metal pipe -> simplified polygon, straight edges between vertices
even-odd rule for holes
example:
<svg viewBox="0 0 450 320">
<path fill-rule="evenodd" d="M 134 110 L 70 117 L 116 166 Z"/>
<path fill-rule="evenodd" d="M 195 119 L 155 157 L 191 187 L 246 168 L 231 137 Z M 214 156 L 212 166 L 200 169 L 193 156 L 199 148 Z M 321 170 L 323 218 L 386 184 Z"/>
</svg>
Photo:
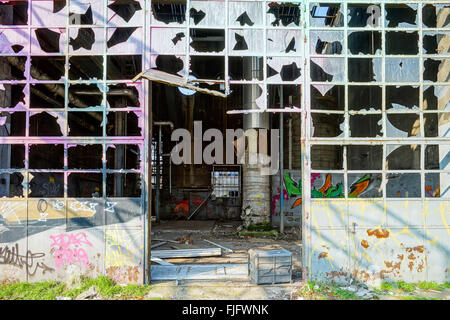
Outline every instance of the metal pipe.
<svg viewBox="0 0 450 320">
<path fill-rule="evenodd" d="M 289 170 L 292 170 L 292 115 L 289 120 L 289 140 L 288 138 L 289 146 L 289 156 L 288 154 L 289 159 L 288 166 Z"/>
<path fill-rule="evenodd" d="M 159 208 L 160 200 L 160 175 L 161 165 L 160 161 L 161 153 L 161 146 L 162 142 L 161 141 L 162 128 L 163 127 L 159 126 L 159 130 L 157 143 L 156 164 L 156 182 L 155 203 L 155 208 L 156 218 L 158 222 L 160 219 L 160 212 Z"/>
<path fill-rule="evenodd" d="M 279 173 L 280 179 L 280 233 L 284 233 L 284 212 L 283 210 L 284 200 L 283 173 L 284 165 L 284 159 L 283 154 L 284 150 L 283 139 L 283 131 L 284 123 L 283 125 L 284 118 L 284 114 L 280 112 L 280 147 L 279 145 L 280 151 L 280 175 Z M 279 87 L 280 104 L 280 108 L 283 108 L 283 87 L 281 84 Z"/>
</svg>

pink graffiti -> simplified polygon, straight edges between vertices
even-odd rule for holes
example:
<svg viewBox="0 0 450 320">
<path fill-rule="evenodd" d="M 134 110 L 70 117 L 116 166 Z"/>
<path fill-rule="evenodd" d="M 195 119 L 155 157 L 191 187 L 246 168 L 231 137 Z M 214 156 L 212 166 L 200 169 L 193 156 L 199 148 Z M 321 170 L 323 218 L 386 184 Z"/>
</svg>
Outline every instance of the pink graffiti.
<svg viewBox="0 0 450 320">
<path fill-rule="evenodd" d="M 87 266 L 89 262 L 87 252 L 81 247 L 84 245 L 93 246 L 87 239 L 85 232 L 81 232 L 76 234 L 66 234 L 62 233 L 58 235 L 49 237 L 53 240 L 53 242 L 50 247 L 56 247 L 54 254 L 55 263 L 57 268 L 65 264 L 72 264 L 78 261 L 78 262 Z"/>
<path fill-rule="evenodd" d="M 272 211 L 272 215 L 276 214 L 275 213 L 276 205 L 276 203 L 280 201 L 280 189 L 278 186 L 277 191 L 278 192 L 277 194 L 273 196 L 272 203 L 272 208 L 271 206 Z M 284 200 L 288 200 L 289 198 L 287 191 L 287 190 L 284 189 L 283 192 L 283 198 Z"/>
<path fill-rule="evenodd" d="M 321 174 L 319 173 L 312 173 L 311 176 L 311 186 L 313 186 L 313 184 L 318 177 L 320 177 Z"/>
</svg>

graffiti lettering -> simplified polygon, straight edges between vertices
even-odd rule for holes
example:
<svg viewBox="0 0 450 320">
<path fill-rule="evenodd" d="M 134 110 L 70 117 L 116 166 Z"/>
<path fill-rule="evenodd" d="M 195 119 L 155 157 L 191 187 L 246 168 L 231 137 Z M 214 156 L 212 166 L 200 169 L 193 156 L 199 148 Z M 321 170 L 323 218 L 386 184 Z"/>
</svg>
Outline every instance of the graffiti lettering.
<svg viewBox="0 0 450 320">
<path fill-rule="evenodd" d="M 79 202 L 81 201 L 73 201 L 75 202 L 71 202 L 69 207 L 74 211 L 86 211 L 94 213 L 96 213 L 96 209 L 95 207 L 99 204 L 97 203 L 91 203 L 87 201 Z"/>
<path fill-rule="evenodd" d="M 93 246 L 87 239 L 86 234 L 82 232 L 75 234 L 61 234 L 54 236 L 49 236 L 53 241 L 50 247 L 56 247 L 54 254 L 55 263 L 57 268 L 65 264 L 72 264 L 78 262 L 87 266 L 89 262 L 87 252 L 80 246 L 84 245 Z"/>
<path fill-rule="evenodd" d="M 48 204 L 46 200 L 42 199 L 40 199 L 37 204 L 37 208 L 40 215 L 40 219 L 39 217 L 38 221 L 46 221 L 46 217 L 48 216 L 48 213 L 44 212 L 47 210 L 48 206 Z"/>
<path fill-rule="evenodd" d="M 46 255 L 43 253 L 32 253 L 29 249 L 25 255 L 19 255 L 19 244 L 16 243 L 13 247 L 9 248 L 8 246 L 0 247 L 0 265 L 11 265 L 21 269 L 24 267 L 26 272 L 28 276 L 34 276 L 38 269 L 42 269 L 42 273 L 44 274 L 48 271 L 54 271 L 54 269 L 49 267 L 42 262 L 37 262 L 35 265 L 35 260 L 43 257 Z"/>
<path fill-rule="evenodd" d="M 21 223 L 20 219 L 16 216 L 16 211 L 26 207 L 26 204 L 21 202 L 13 202 L 5 201 L 0 204 L 0 214 L 6 221 L 10 216 L 14 216 L 16 220 L 20 225 Z"/>
<path fill-rule="evenodd" d="M 106 212 L 110 212 L 115 213 L 114 207 L 117 205 L 117 202 L 106 202 L 106 206 L 108 206 L 103 210 Z"/>
</svg>

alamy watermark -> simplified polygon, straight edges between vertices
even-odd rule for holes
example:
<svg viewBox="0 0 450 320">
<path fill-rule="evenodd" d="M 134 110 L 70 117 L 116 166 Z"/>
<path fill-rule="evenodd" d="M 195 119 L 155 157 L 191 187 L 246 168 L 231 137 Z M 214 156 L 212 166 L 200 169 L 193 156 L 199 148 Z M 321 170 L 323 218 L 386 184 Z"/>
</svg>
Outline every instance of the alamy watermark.
<svg viewBox="0 0 450 320">
<path fill-rule="evenodd" d="M 270 154 L 268 151 L 269 140 L 268 139 L 268 129 L 248 129 L 244 131 L 243 129 L 225 129 L 225 138 L 219 129 L 207 129 L 203 134 L 202 121 L 194 121 L 194 137 L 187 129 L 179 128 L 173 131 L 171 137 L 172 141 L 178 142 L 171 151 L 171 157 L 172 161 L 175 165 L 186 164 L 216 164 L 220 165 L 247 164 L 260 168 L 261 175 L 272 175 L 277 173 L 279 168 L 279 129 L 270 129 Z M 204 149 L 203 142 L 210 142 Z"/>
</svg>

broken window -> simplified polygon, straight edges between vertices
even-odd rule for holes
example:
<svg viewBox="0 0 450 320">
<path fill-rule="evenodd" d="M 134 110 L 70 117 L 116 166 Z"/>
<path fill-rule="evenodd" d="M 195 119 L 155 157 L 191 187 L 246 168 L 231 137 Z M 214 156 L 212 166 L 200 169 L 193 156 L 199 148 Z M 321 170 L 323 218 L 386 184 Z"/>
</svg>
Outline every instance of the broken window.
<svg viewBox="0 0 450 320">
<path fill-rule="evenodd" d="M 365 31 L 354 31 L 349 33 L 348 38 L 348 50 L 350 54 L 356 55 L 360 54 L 369 55 L 381 54 L 381 32 Z"/>
<path fill-rule="evenodd" d="M 32 53 L 63 53 L 65 48 L 65 29 L 61 28 L 55 29 L 57 28 L 48 29 L 50 28 L 38 28 L 33 30 L 32 34 L 31 45 L 31 49 Z"/>
<path fill-rule="evenodd" d="M 0 80 L 25 80 L 25 65 L 27 58 L 26 56 L 0 56 Z"/>
<path fill-rule="evenodd" d="M 190 36 L 191 40 L 190 45 L 194 52 L 222 52 L 225 47 L 225 30 L 221 29 L 190 29 Z M 246 46 L 245 40 L 241 40 L 241 43 L 236 44 L 242 47 Z"/>
<path fill-rule="evenodd" d="M 239 197 L 240 189 L 240 175 L 239 171 L 216 171 L 215 167 L 211 174 L 211 183 L 213 190 L 213 195 L 218 198 L 235 198 Z"/>
<path fill-rule="evenodd" d="M 155 59 L 151 66 L 157 70 L 165 72 L 172 74 L 176 74 L 180 75 L 185 72 L 184 71 L 185 57 L 183 56 L 167 55 L 160 55 L 151 57 Z"/>
<path fill-rule="evenodd" d="M 170 0 L 166 1 L 160 0 L 152 0 L 152 7 L 151 5 L 152 13 L 152 23 L 166 24 L 172 24 L 170 23 L 179 24 L 184 24 L 186 17 L 186 0 L 177 1 L 179 0 Z"/>
<path fill-rule="evenodd" d="M 381 11 L 380 5 L 376 4 L 356 4 L 352 3 L 348 5 L 348 27 L 356 27 L 360 28 L 369 26 L 370 27 L 377 27 L 380 25 Z"/>
<path fill-rule="evenodd" d="M 86 0 L 70 0 L 69 17 L 69 25 L 85 25 L 102 24 L 104 17 L 103 13 L 104 9 L 104 1 Z M 123 2 L 123 0 L 120 1 Z"/>
<path fill-rule="evenodd" d="M 102 136 L 103 112 L 68 112 L 68 136 Z"/>
<path fill-rule="evenodd" d="M 64 174 L 60 173 L 34 172 L 29 172 L 29 188 L 30 192 L 28 196 L 34 198 L 45 198 L 64 197 Z"/>
<path fill-rule="evenodd" d="M 192 74 L 198 79 L 203 79 L 224 80 L 225 78 L 224 72 L 225 64 L 225 60 L 224 56 L 191 56 L 191 62 L 190 67 Z"/>
<path fill-rule="evenodd" d="M 37 80 L 59 80 L 63 77 L 65 72 L 65 56 L 31 56 L 31 69 L 30 73 L 33 78 Z"/>
<path fill-rule="evenodd" d="M 448 189 L 441 190 L 441 182 L 443 186 L 448 185 L 447 181 L 449 181 L 449 173 L 425 173 L 425 198 L 449 198 Z M 441 193 L 442 190 L 442 195 Z"/>
<path fill-rule="evenodd" d="M 30 108 L 64 108 L 64 102 L 65 104 L 64 95 L 65 92 L 63 84 L 48 83 L 44 84 L 40 83 L 38 84 L 30 84 Z"/>
<path fill-rule="evenodd" d="M 0 169 L 21 169 L 25 168 L 25 146 L 22 144 L 0 144 Z"/>
<path fill-rule="evenodd" d="M 358 111 L 368 111 L 381 110 L 382 104 L 382 87 L 378 86 L 348 86 L 348 106 L 349 110 Z"/>
<path fill-rule="evenodd" d="M 440 166 L 440 156 L 443 152 L 444 154 L 444 158 L 446 157 L 445 152 L 442 151 L 442 149 L 446 150 L 445 149 L 442 145 L 441 149 L 439 145 L 426 145 L 425 150 L 425 169 L 428 170 L 432 170 L 447 169 Z"/>
<path fill-rule="evenodd" d="M 386 170 L 421 170 L 420 161 L 420 155 L 421 145 L 386 145 Z"/>
<path fill-rule="evenodd" d="M 186 33 L 185 29 L 175 28 L 151 28 L 151 47 L 150 49 L 151 53 L 159 54 L 159 55 L 167 53 L 168 54 L 184 54 L 186 51 Z"/>
<path fill-rule="evenodd" d="M 229 57 L 229 75 L 231 78 L 231 80 L 249 80 L 247 81 L 256 80 L 263 80 L 263 57 Z"/>
<path fill-rule="evenodd" d="M 113 145 L 108 145 L 106 153 L 106 165 L 107 169 L 140 169 L 140 149 L 139 145 L 125 144 L 115 144 Z"/>
<path fill-rule="evenodd" d="M 125 22 L 131 25 L 144 25 L 144 16 L 145 4 L 144 0 L 116 0 L 113 2 L 109 2 L 107 8 L 108 6 L 108 20 L 109 24 L 118 25 L 123 25 Z M 161 1 L 152 1 L 152 4 L 156 3 Z M 162 1 L 162 2 L 166 3 L 171 1 Z"/>
<path fill-rule="evenodd" d="M 267 85 L 268 97 L 268 108 L 301 108 L 301 85 Z"/>
<path fill-rule="evenodd" d="M 98 197 L 102 197 L 102 173 L 76 173 L 72 172 L 68 174 L 67 182 L 68 184 L 68 197 L 77 197 L 88 198 L 92 197 L 94 198 Z"/>
<path fill-rule="evenodd" d="M 386 177 L 387 182 L 386 187 L 386 194 L 387 198 L 417 198 L 421 197 L 421 180 L 420 173 L 389 173 Z"/>
<path fill-rule="evenodd" d="M 231 26 L 244 26 L 255 27 L 263 25 L 263 15 L 260 14 L 262 11 L 265 4 L 261 1 L 229 1 L 229 9 L 228 7 L 229 15 L 229 19 L 228 24 Z"/>
<path fill-rule="evenodd" d="M 108 173 L 106 180 L 106 189 L 107 197 L 141 197 L 141 182 L 139 173 Z"/>
<path fill-rule="evenodd" d="M 396 110 L 419 110 L 419 98 L 420 88 L 411 86 L 386 86 L 386 109 L 389 110 L 391 109 Z"/>
<path fill-rule="evenodd" d="M 301 47 L 302 42 L 301 39 L 301 32 L 294 30 L 267 30 L 267 53 L 270 54 L 302 54 Z M 258 36 L 258 42 L 260 42 L 260 38 Z"/>
<path fill-rule="evenodd" d="M 25 136 L 26 131 L 25 130 L 26 116 L 26 112 L 0 112 L 0 136 Z"/>
<path fill-rule="evenodd" d="M 130 108 L 128 107 L 139 108 L 140 106 L 140 95 L 139 91 L 141 90 L 140 86 L 130 84 L 120 83 L 122 84 L 110 85 L 108 86 L 107 97 L 107 101 L 110 108 Z"/>
<path fill-rule="evenodd" d="M 69 40 L 70 52 L 75 52 L 79 53 L 84 52 L 102 52 L 104 49 L 103 28 L 70 28 L 69 35 Z"/>
<path fill-rule="evenodd" d="M 61 125 L 65 118 L 63 113 L 59 113 L 39 112 L 41 113 L 30 114 L 29 123 L 29 136 L 63 136 L 63 127 Z"/>
<path fill-rule="evenodd" d="M 345 86 L 341 85 L 334 85 L 336 86 L 328 85 L 311 85 L 311 109 L 322 110 L 327 110 L 344 111 L 345 103 Z"/>
<path fill-rule="evenodd" d="M 221 26 L 225 25 L 225 17 L 224 12 L 226 12 L 225 5 L 225 1 L 216 1 L 212 0 L 206 1 L 201 0 L 199 1 L 195 0 L 191 0 L 190 3 L 191 7 L 189 11 L 190 23 L 191 25 L 200 26 Z"/>
<path fill-rule="evenodd" d="M 10 1 L 6 2 L 0 2 L 0 25 L 27 25 L 28 21 L 28 1 Z"/>
<path fill-rule="evenodd" d="M 13 84 L 15 85 L 7 84 L 0 84 L 0 108 L 13 108 L 26 105 L 24 89 L 25 89 L 25 84 Z"/>
<path fill-rule="evenodd" d="M 24 54 L 29 52 L 29 33 L 28 29 L 22 29 L 18 28 L 10 29 L 6 29 L 2 28 L 0 31 L 0 53 L 7 54 Z M 1 6 L 0 9 L 1 12 Z"/>
<path fill-rule="evenodd" d="M 142 55 L 116 55 L 112 56 L 107 56 L 107 80 L 131 80 L 142 71 Z"/>
<path fill-rule="evenodd" d="M 23 174 L 19 172 L 12 173 L 0 173 L 0 197 L 5 197 L 9 198 L 18 197 L 24 197 L 24 185 L 23 187 L 24 178 Z"/>
<path fill-rule="evenodd" d="M 339 137 L 344 135 L 344 115 L 336 114 L 312 113 L 312 129 L 311 127 L 313 137 Z"/>
<path fill-rule="evenodd" d="M 310 76 L 312 81 L 329 82 L 340 82 L 345 81 L 345 60 L 340 58 L 311 58 L 310 61 L 311 62 L 310 69 Z"/>
<path fill-rule="evenodd" d="M 449 78 L 448 77 L 448 72 L 445 71 L 445 66 L 449 64 L 450 59 L 425 59 L 423 63 L 423 81 L 442 82 L 448 82 Z"/>
<path fill-rule="evenodd" d="M 450 53 L 450 48 L 447 44 L 450 39 L 450 33 L 436 32 L 423 32 L 423 40 L 422 45 L 424 50 L 423 51 L 424 54 L 440 54 L 442 55 Z"/>
<path fill-rule="evenodd" d="M 386 69 L 385 80 L 387 82 L 417 82 L 420 77 L 419 72 L 419 58 L 385 58 L 385 71 Z"/>
<path fill-rule="evenodd" d="M 64 144 L 30 144 L 29 147 L 29 169 L 63 169 L 64 163 Z"/>
<path fill-rule="evenodd" d="M 382 175 L 379 173 L 351 173 L 347 175 L 348 187 L 348 198 L 378 198 L 382 197 L 383 193 L 382 186 Z"/>
<path fill-rule="evenodd" d="M 387 114 L 386 129 L 386 133 L 387 137 L 393 137 L 404 138 L 411 137 L 420 136 L 420 119 L 419 114 L 411 113 L 406 113 L 402 114 Z"/>
<path fill-rule="evenodd" d="M 339 170 L 343 169 L 343 146 L 335 145 L 311 145 L 311 168 L 317 170 Z"/>
<path fill-rule="evenodd" d="M 73 84 L 69 86 L 69 94 L 71 98 L 69 102 L 69 108 L 83 108 L 101 106 L 103 99 L 103 93 L 97 85 L 93 84 L 88 85 L 86 84 Z"/>
<path fill-rule="evenodd" d="M 383 154 L 383 145 L 373 145 L 375 146 L 367 145 L 348 145 L 347 148 L 347 170 L 382 170 Z"/>
<path fill-rule="evenodd" d="M 310 44 L 310 54 L 343 54 L 344 33 L 340 31 L 311 31 L 309 40 Z"/>
<path fill-rule="evenodd" d="M 350 115 L 349 124 L 349 133 L 350 137 L 382 137 L 382 114 L 358 114 L 356 115 Z"/>
<path fill-rule="evenodd" d="M 267 16 L 266 20 L 268 25 L 276 27 L 277 26 L 292 27 L 296 26 L 300 26 L 301 11 L 300 4 L 293 3 L 287 2 L 270 2 L 266 5 L 268 5 Z"/>
<path fill-rule="evenodd" d="M 376 58 L 348 58 L 348 81 L 353 82 L 376 82 L 381 81 L 381 77 L 382 71 L 381 72 L 382 64 L 382 59 Z"/>
<path fill-rule="evenodd" d="M 228 47 L 229 47 L 228 51 L 233 54 L 246 53 L 250 53 L 261 54 L 264 50 L 264 42 L 260 40 L 263 38 L 263 30 L 257 29 L 229 29 Z M 267 43 L 268 51 L 270 50 L 269 47 L 272 44 L 269 44 L 270 40 L 268 40 Z"/>
<path fill-rule="evenodd" d="M 102 144 L 89 144 L 87 145 L 68 145 L 68 169 L 102 169 Z"/>
<path fill-rule="evenodd" d="M 129 112 L 109 112 L 107 116 L 107 121 L 106 134 L 109 136 L 140 136 L 141 134 L 140 120 L 137 113 L 131 111 Z"/>
<path fill-rule="evenodd" d="M 417 8 L 417 4 L 408 3 L 406 4 L 385 4 L 386 17 L 385 26 L 391 28 L 416 27 L 418 19 Z"/>
<path fill-rule="evenodd" d="M 449 128 L 450 120 L 450 113 L 425 113 L 424 116 L 424 127 L 425 137 L 450 137 L 450 126 Z"/>
<path fill-rule="evenodd" d="M 141 39 L 143 38 L 143 29 L 136 27 L 121 27 L 117 28 L 108 28 L 107 47 L 109 53 L 124 53 L 128 54 L 135 53 L 141 53 L 142 49 L 142 43 Z"/>
<path fill-rule="evenodd" d="M 422 11 L 422 21 L 424 26 L 430 28 L 446 28 L 450 27 L 450 22 L 449 18 L 450 14 L 450 4 L 424 4 Z"/>
<path fill-rule="evenodd" d="M 314 3 L 310 5 L 310 25 L 313 27 L 343 27 L 344 23 L 344 19 L 343 15 L 341 11 L 341 4 L 323 3 Z"/>
<path fill-rule="evenodd" d="M 93 78 L 103 79 L 103 56 L 71 56 L 69 59 L 69 80 L 89 80 Z"/>
<path fill-rule="evenodd" d="M 302 71 L 301 67 L 302 65 L 300 58 L 274 57 L 267 57 L 267 82 L 291 81 L 295 81 L 302 75 Z"/>
<path fill-rule="evenodd" d="M 389 32 L 386 32 L 385 37 L 386 35 L 386 54 L 391 55 L 417 55 L 419 50 L 418 47 L 419 36 L 418 32 L 410 32 L 393 31 Z"/>
</svg>

